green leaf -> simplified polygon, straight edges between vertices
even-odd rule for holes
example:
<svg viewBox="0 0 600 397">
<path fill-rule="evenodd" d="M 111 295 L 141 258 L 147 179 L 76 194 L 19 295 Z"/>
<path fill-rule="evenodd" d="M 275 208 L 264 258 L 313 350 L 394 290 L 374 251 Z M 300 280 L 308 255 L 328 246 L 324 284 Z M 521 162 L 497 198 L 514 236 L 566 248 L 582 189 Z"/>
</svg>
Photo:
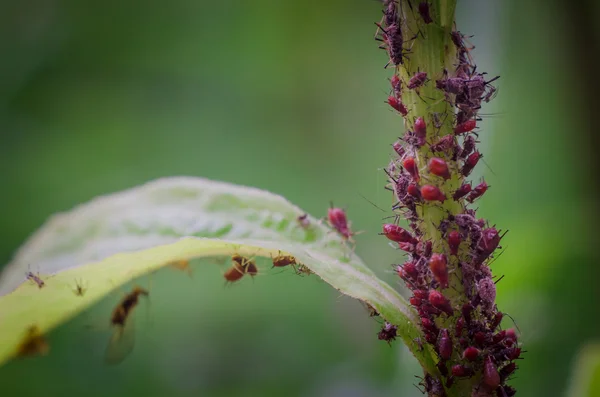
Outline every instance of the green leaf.
<svg viewBox="0 0 600 397">
<path fill-rule="evenodd" d="M 383 318 L 398 326 L 398 333 L 426 369 L 436 373 L 431 349 L 422 351 L 413 339 L 420 335 L 416 314 L 394 289 L 374 275 L 339 237 L 323 224 L 309 216 L 310 225 L 306 230 L 298 225 L 297 217 L 305 213 L 280 196 L 257 189 L 190 177 L 174 177 L 160 179 L 129 190 L 97 198 L 70 211 L 52 216 L 17 252 L 0 277 L 0 352 L 0 364 L 14 355 L 29 326 L 36 325 L 42 332 L 46 332 L 71 318 L 120 286 L 178 260 L 238 254 L 249 256 L 274 257 L 281 251 L 293 255 L 313 272 L 342 293 L 367 303 L 376 308 Z M 39 273 L 46 285 L 42 288 L 24 278 L 28 270 Z M 76 278 L 85 280 L 88 288 L 83 296 L 77 296 L 74 292 Z"/>
</svg>

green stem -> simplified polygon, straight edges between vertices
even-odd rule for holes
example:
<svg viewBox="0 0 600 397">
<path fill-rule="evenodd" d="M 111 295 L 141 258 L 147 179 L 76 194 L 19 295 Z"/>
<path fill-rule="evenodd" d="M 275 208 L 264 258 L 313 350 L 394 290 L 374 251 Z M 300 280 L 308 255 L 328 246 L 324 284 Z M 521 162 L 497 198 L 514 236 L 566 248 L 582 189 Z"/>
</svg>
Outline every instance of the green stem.
<svg viewBox="0 0 600 397">
<path fill-rule="evenodd" d="M 421 117 L 427 122 L 427 142 L 432 143 L 443 136 L 454 133 L 455 109 L 446 99 L 443 91 L 436 88 L 435 80 L 443 78 L 445 70 L 453 72 L 458 62 L 456 48 L 451 39 L 456 1 L 450 0 L 438 0 L 431 8 L 434 23 L 424 24 L 416 10 L 410 7 L 407 0 L 401 0 L 400 17 L 406 41 L 407 55 L 402 65 L 397 66 L 397 73 L 403 82 L 402 89 L 402 100 L 410 112 L 404 119 L 405 129 L 414 131 L 414 124 L 417 117 Z M 439 228 L 440 222 L 450 214 L 458 214 L 463 212 L 462 204 L 452 199 L 453 192 L 465 181 L 461 173 L 459 164 L 448 156 L 443 156 L 447 163 L 452 177 L 446 181 L 427 172 L 421 172 L 422 184 L 431 184 L 437 186 L 448 198 L 443 204 L 427 202 L 417 207 L 423 239 L 433 242 L 433 252 L 444 252 L 446 244 Z M 447 265 L 452 273 L 449 280 L 450 284 L 444 293 L 454 307 L 461 307 L 466 301 L 457 259 L 453 257 Z M 467 380 L 456 381 L 452 387 L 445 390 L 448 397 L 470 395 L 473 386 L 481 380 L 477 377 L 473 377 Z M 420 170 L 426 169 L 428 160 L 434 155 L 427 144 L 415 151 L 417 164 Z M 417 90 L 408 89 L 406 84 L 416 72 L 426 72 L 429 81 Z M 457 322 L 455 317 L 445 319 L 439 318 L 436 324 L 441 328 L 450 328 Z M 437 152 L 435 157 L 441 157 Z M 460 354 L 455 350 L 454 355 Z M 453 345 L 458 345 L 456 340 Z"/>
</svg>

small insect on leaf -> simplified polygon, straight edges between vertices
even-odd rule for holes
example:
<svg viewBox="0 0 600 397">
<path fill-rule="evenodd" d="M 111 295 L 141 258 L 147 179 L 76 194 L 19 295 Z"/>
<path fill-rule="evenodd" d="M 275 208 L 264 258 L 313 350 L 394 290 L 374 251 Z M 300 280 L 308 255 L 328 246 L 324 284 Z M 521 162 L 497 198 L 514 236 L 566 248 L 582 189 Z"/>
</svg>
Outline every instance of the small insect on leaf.
<svg viewBox="0 0 600 397">
<path fill-rule="evenodd" d="M 179 271 L 184 272 L 191 278 L 192 276 L 192 271 L 189 260 L 176 260 L 178 261 L 174 261 L 169 264 L 170 267 Z"/>
<path fill-rule="evenodd" d="M 106 348 L 104 359 L 105 363 L 111 365 L 115 365 L 120 363 L 130 354 L 133 349 L 135 340 L 134 322 L 132 316 L 132 312 L 139 302 L 140 295 L 146 296 L 150 295 L 148 291 L 139 287 L 134 287 L 134 289 L 123 298 L 115 308 L 112 313 L 110 322 L 114 329 L 113 333 Z"/>
<path fill-rule="evenodd" d="M 75 288 L 73 288 L 73 291 L 76 296 L 84 296 L 85 292 L 87 291 L 87 287 L 84 287 L 84 283 L 82 279 L 79 280 L 75 279 Z"/>
<path fill-rule="evenodd" d="M 45 286 L 45 282 L 39 277 L 39 273 L 38 275 L 33 274 L 31 271 L 27 271 L 29 272 L 26 272 L 26 277 L 27 279 L 36 283 L 40 289 Z"/>
<path fill-rule="evenodd" d="M 301 215 L 296 218 L 298 225 L 304 229 L 308 229 L 310 226 L 310 221 L 308 218 L 308 214 L 306 213 L 302 215 Z"/>
<path fill-rule="evenodd" d="M 46 355 L 50 348 L 42 333 L 36 325 L 32 325 L 26 330 L 26 335 L 20 344 L 17 350 L 17 357 L 26 357 L 36 355 Z"/>
<path fill-rule="evenodd" d="M 313 274 L 312 270 L 311 270 L 306 266 L 302 264 L 299 264 L 297 268 L 297 274 L 300 275 L 309 275 Z"/>
</svg>

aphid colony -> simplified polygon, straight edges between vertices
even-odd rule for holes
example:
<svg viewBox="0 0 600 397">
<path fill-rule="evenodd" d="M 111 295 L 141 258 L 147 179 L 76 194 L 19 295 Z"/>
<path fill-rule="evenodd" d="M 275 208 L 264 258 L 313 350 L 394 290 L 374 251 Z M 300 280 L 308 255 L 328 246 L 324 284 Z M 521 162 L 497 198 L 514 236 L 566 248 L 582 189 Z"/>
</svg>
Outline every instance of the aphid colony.
<svg viewBox="0 0 600 397">
<path fill-rule="evenodd" d="M 389 178 L 387 189 L 393 191 L 395 202 L 392 208 L 397 216 L 406 219 L 409 228 L 402 228 L 397 222 L 383 224 L 382 233 L 400 251 L 409 257 L 405 263 L 392 266 L 411 293 L 410 303 L 418 313 L 424 342 L 431 345 L 437 355 L 437 373 L 427 374 L 421 384 L 429 395 L 446 396 L 445 389 L 462 380 L 475 380 L 472 395 L 508 397 L 515 395 L 515 389 L 505 383 L 517 368 L 516 360 L 520 358 L 521 350 L 515 330 L 499 328 L 503 315 L 495 303 L 497 279 L 492 275 L 489 265 L 504 235 L 495 226 L 480 218 L 470 206 L 486 193 L 490 186 L 483 180 L 473 183 L 466 180 L 484 156 L 477 149 L 478 112 L 483 102 L 489 102 L 498 92 L 492 84 L 498 77 L 487 79 L 485 74 L 477 71 L 470 53 L 473 47 L 466 44 L 465 37 L 456 30 L 446 36 L 447 45 L 457 51 L 453 70 L 423 71 L 410 58 L 413 51 L 427 39 L 427 33 L 410 40 L 410 46 L 404 39 L 412 34 L 402 30 L 414 25 L 406 20 L 413 18 L 419 30 L 428 31 L 430 24 L 436 24 L 436 9 L 432 2 L 422 1 L 416 4 L 407 0 L 384 0 L 383 5 L 384 19 L 378 26 L 389 60 L 397 68 L 390 80 L 391 86 L 386 103 L 404 119 L 406 134 L 392 145 L 395 153 L 386 171 Z M 396 337 L 395 324 L 385 323 L 378 337 L 389 342 Z M 435 105 L 444 101 L 452 112 L 432 113 Z M 426 214 L 436 214 L 434 224 Z"/>
</svg>

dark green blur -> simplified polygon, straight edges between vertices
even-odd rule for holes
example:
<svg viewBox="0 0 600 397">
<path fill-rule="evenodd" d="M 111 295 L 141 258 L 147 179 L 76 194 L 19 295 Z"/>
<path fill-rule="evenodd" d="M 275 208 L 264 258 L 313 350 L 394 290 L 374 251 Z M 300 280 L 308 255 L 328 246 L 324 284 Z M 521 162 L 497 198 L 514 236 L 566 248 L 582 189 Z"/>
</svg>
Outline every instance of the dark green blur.
<svg viewBox="0 0 600 397">
<path fill-rule="evenodd" d="M 367 231 L 358 237 L 357 253 L 382 277 L 401 288 L 389 265 L 402 260 L 378 234 L 383 214 L 360 195 L 386 209 L 392 204 L 381 168 L 391 159 L 391 144 L 401 132 L 401 120 L 384 103 L 392 70 L 383 70 L 387 58 L 372 39 L 381 6 L 372 0 L 288 1 L 279 0 L 103 2 L 27 0 L 0 5 L 0 211 L 0 263 L 6 263 L 20 243 L 49 216 L 104 193 L 121 190 L 161 176 L 194 175 L 259 187 L 281 194 L 316 216 L 324 215 L 330 201 L 346 208 L 356 230 Z M 398 342 L 391 347 L 377 340 L 378 325 L 358 303 L 344 297 L 314 277 L 299 278 L 288 273 L 259 277 L 225 289 L 218 265 L 197 265 L 192 280 L 170 268 L 140 283 L 151 283 L 150 303 L 138 309 L 136 350 L 121 367 L 104 367 L 101 354 L 110 334 L 105 328 L 117 294 L 48 336 L 52 345 L 50 356 L 14 362 L 0 369 L 1 396 L 401 396 L 421 395 L 413 385 L 419 373 Z M 568 60 L 560 56 L 559 13 L 537 9 L 532 2 L 480 2 L 460 1 L 457 15 L 460 31 L 476 34 L 474 56 L 482 71 L 501 75 L 498 98 L 481 112 L 490 115 L 481 124 L 481 150 L 486 158 L 474 178 L 484 175 L 491 188 L 478 207 L 491 223 L 510 231 L 501 244 L 507 249 L 491 267 L 505 278 L 498 284 L 498 306 L 517 320 L 526 352 L 514 383 L 521 396 L 561 396 L 568 385 L 572 362 L 583 343 L 598 339 L 598 267 L 594 257 L 592 214 L 596 211 L 587 170 L 586 128 L 577 124 L 578 104 Z"/>
</svg>

